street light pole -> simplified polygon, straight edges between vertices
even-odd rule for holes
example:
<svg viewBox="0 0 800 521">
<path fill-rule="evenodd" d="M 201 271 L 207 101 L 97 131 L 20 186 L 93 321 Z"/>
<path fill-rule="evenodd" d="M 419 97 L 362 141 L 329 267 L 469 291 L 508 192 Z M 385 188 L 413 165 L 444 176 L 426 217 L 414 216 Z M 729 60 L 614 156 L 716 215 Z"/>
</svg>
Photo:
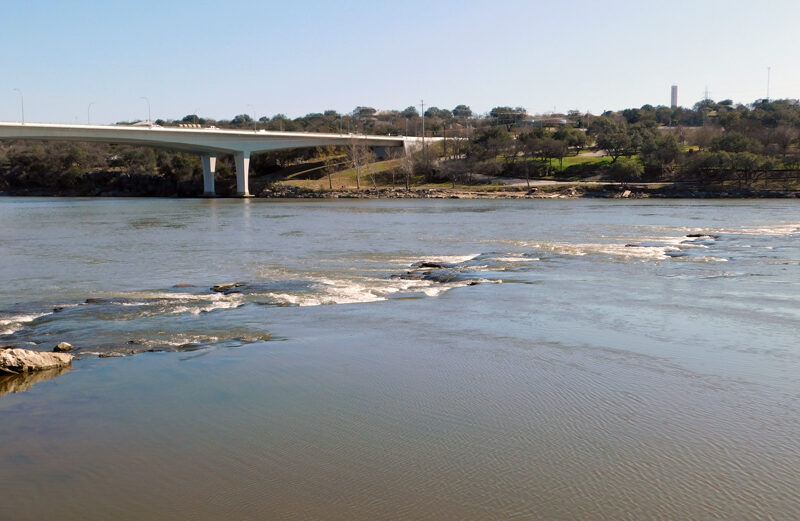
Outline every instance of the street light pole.
<svg viewBox="0 0 800 521">
<path fill-rule="evenodd" d="M 247 104 L 247 108 L 248 106 L 252 111 L 253 115 L 252 119 L 253 119 L 254 128 L 254 132 L 257 132 L 256 121 L 255 114 L 255 110 L 253 105 L 251 104 Z"/>
<path fill-rule="evenodd" d="M 14 88 L 13 90 L 19 93 L 20 97 L 21 113 L 21 122 L 23 126 L 25 124 L 24 109 L 24 99 L 22 91 L 18 88 Z"/>
<path fill-rule="evenodd" d="M 146 101 L 148 109 L 148 117 L 147 121 L 150 126 L 152 126 L 151 114 L 151 110 L 150 103 L 148 98 L 143 96 L 139 98 L 142 99 Z"/>
<path fill-rule="evenodd" d="M 87 125 L 91 125 L 90 112 L 91 107 L 96 103 L 94 102 L 90 102 L 87 107 Z"/>
<path fill-rule="evenodd" d="M 767 66 L 767 84 L 766 97 L 766 101 L 769 102 L 770 94 L 770 80 L 771 66 Z"/>
</svg>

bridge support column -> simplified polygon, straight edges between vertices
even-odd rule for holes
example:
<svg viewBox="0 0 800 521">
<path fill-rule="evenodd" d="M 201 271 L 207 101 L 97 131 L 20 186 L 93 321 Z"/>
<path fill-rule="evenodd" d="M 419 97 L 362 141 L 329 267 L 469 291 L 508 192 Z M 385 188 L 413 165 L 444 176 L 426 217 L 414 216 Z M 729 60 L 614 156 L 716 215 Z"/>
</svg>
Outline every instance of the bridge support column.
<svg viewBox="0 0 800 521">
<path fill-rule="evenodd" d="M 216 195 L 215 190 L 215 179 L 216 157 L 209 155 L 202 155 L 203 176 L 204 182 L 204 190 L 203 197 L 213 197 Z"/>
<path fill-rule="evenodd" d="M 249 191 L 249 173 L 250 151 L 243 151 L 241 152 L 235 152 L 234 155 L 236 169 L 237 187 L 237 196 L 242 197 L 252 197 Z"/>
</svg>

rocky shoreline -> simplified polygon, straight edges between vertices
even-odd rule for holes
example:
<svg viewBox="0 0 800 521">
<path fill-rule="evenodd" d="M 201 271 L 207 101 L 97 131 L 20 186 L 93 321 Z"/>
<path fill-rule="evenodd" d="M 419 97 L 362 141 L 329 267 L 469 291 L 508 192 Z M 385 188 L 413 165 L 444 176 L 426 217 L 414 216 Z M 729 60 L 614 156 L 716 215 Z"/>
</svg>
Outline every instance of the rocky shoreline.
<svg viewBox="0 0 800 521">
<path fill-rule="evenodd" d="M 396 188 L 373 188 L 361 190 L 319 190 L 283 185 L 273 185 L 253 194 L 257 198 L 290 199 L 559 199 L 582 198 L 626 199 L 657 198 L 697 198 L 702 199 L 725 198 L 800 198 L 800 191 L 760 190 L 743 188 L 722 190 L 687 186 L 682 184 L 639 185 L 635 184 L 565 183 L 528 188 L 517 186 L 478 185 L 473 188 L 412 188 L 408 190 Z M 179 194 L 144 195 L 125 191 L 110 191 L 87 193 L 76 192 L 72 190 L 58 191 L 39 189 L 19 189 L 0 192 L 0 196 L 15 197 L 19 196 L 40 197 L 185 197 Z"/>
</svg>

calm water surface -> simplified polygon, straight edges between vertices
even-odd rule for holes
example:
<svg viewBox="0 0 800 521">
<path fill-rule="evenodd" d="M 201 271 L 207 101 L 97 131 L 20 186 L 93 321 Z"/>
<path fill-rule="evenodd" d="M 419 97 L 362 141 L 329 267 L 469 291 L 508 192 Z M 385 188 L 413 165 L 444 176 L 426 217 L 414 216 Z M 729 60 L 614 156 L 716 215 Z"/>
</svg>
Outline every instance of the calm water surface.
<svg viewBox="0 0 800 521">
<path fill-rule="evenodd" d="M 62 340 L 76 345 L 78 357 L 71 370 L 30 379 L 0 378 L 0 491 L 14 504 L 0 519 L 123 520 L 313 519 L 746 520 L 797 519 L 800 507 L 800 207 L 797 201 L 333 201 L 56 199 L 0 198 L 0 344 L 47 350 Z"/>
</svg>

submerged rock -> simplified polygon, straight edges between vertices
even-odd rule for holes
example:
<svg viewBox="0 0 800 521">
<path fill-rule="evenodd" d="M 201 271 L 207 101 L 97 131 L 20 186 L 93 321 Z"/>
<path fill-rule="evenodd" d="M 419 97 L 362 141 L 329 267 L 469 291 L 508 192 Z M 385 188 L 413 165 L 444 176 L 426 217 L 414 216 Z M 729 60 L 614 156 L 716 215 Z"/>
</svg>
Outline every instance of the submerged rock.
<svg viewBox="0 0 800 521">
<path fill-rule="evenodd" d="M 686 237 L 689 238 L 705 238 L 718 239 L 719 235 L 706 234 L 698 233 L 693 233 L 691 234 L 687 234 Z"/>
<path fill-rule="evenodd" d="M 429 261 L 421 261 L 412 266 L 412 267 L 420 269 L 438 269 L 453 268 L 455 264 L 443 262 Z"/>
<path fill-rule="evenodd" d="M 60 343 L 54 347 L 53 351 L 59 353 L 63 353 L 68 352 L 73 350 L 73 346 L 70 344 L 66 342 L 62 342 Z"/>
<path fill-rule="evenodd" d="M 410 270 L 400 274 L 394 274 L 389 277 L 393 279 L 410 280 L 424 280 L 444 284 L 456 282 L 466 282 L 470 285 L 475 285 L 480 283 L 480 281 L 463 276 L 456 264 L 444 262 L 430 261 L 421 261 L 412 265 Z"/>
<path fill-rule="evenodd" d="M 34 351 L 16 348 L 0 350 L 0 373 L 15 374 L 25 373 L 62 367 L 70 365 L 75 356 L 65 353 L 53 353 Z"/>
<path fill-rule="evenodd" d="M 225 292 L 230 290 L 244 285 L 244 283 L 240 282 L 235 282 L 231 283 L 225 283 L 213 285 L 211 289 L 216 292 Z"/>
<path fill-rule="evenodd" d="M 423 279 L 439 283 L 446 283 L 458 281 L 465 279 L 459 274 L 455 271 L 450 269 L 436 269 L 438 270 L 429 271 L 423 275 Z"/>
</svg>

